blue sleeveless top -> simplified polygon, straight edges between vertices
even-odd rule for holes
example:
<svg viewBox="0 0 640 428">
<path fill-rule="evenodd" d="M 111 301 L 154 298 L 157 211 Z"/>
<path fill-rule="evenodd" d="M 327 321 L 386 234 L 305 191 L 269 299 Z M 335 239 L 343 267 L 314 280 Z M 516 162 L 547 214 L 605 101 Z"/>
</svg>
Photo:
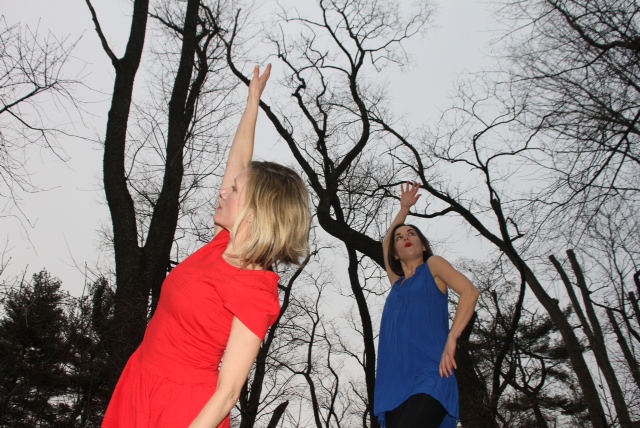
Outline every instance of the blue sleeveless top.
<svg viewBox="0 0 640 428">
<path fill-rule="evenodd" d="M 449 413 L 439 428 L 455 427 L 459 414 L 459 402 L 457 381 L 455 375 L 448 377 L 440 377 L 439 366 L 449 331 L 447 295 L 442 293 L 437 286 L 426 261 L 417 268 L 413 276 L 402 283 L 403 276 L 393 286 L 387 298 L 382 315 L 379 339 L 377 372 L 374 401 L 374 413 L 385 428 L 385 412 L 395 409 L 411 396 L 418 393 L 429 394 L 440 402 Z"/>
</svg>

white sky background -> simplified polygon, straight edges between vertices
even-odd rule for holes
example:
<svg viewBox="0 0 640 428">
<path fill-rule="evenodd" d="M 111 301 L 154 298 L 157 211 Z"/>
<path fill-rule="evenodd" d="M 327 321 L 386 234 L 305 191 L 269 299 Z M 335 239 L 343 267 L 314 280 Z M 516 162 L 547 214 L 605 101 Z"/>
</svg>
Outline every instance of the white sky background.
<svg viewBox="0 0 640 428">
<path fill-rule="evenodd" d="M 104 265 L 110 254 L 99 249 L 100 239 L 98 229 L 105 225 L 109 227 L 109 215 L 102 188 L 102 149 L 97 142 L 69 138 L 59 141 L 69 159 L 66 164 L 43 151 L 31 151 L 28 165 L 34 184 L 49 191 L 23 195 L 21 206 L 32 225 L 11 217 L 0 218 L 0 253 L 3 248 L 5 261 L 10 258 L 8 267 L 3 276 L 5 280 L 25 272 L 28 277 L 44 268 L 63 281 L 65 288 L 78 295 L 81 291 L 85 280 L 84 266 Z M 437 0 L 437 13 L 425 39 L 413 41 L 407 46 L 414 62 L 406 72 L 389 69 L 382 77 L 387 80 L 397 115 L 405 115 L 410 124 L 434 123 L 442 110 L 451 104 L 447 96 L 452 93 L 455 78 L 462 73 L 476 71 L 490 66 L 488 43 L 492 36 L 491 4 L 474 0 Z M 85 115 L 84 122 L 76 125 L 75 132 L 94 141 L 104 137 L 113 79 L 113 69 L 96 36 L 88 8 L 83 0 L 26 0 L 18 1 L 0 0 L 2 11 L 9 25 L 20 22 L 34 28 L 38 25 L 42 36 L 49 30 L 61 38 L 68 36 L 70 40 L 80 39 L 74 53 L 77 65 L 88 86 L 97 91 L 79 95 L 92 103 L 84 106 L 91 114 Z M 128 0 L 93 0 L 103 29 L 117 56 L 122 55 L 129 29 L 131 6 Z M 437 252 L 452 260 L 461 257 L 483 258 L 482 252 L 492 249 L 490 245 L 469 245 L 467 234 L 458 236 L 444 235 L 437 238 Z M 258 140 L 265 140 L 276 135 L 264 118 L 259 118 Z M 276 160 L 271 146 L 268 153 L 256 153 L 259 157 Z M 272 4 L 275 11 L 276 1 L 265 1 L 265 12 Z M 435 219 L 430 230 L 442 229 Z M 275 149 L 288 151 L 286 147 L 282 145 Z"/>
</svg>

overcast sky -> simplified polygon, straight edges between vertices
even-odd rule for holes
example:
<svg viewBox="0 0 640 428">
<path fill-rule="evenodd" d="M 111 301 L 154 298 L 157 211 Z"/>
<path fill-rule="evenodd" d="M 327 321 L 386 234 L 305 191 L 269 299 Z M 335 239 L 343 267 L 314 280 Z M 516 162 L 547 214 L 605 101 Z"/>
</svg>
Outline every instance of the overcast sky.
<svg viewBox="0 0 640 428">
<path fill-rule="evenodd" d="M 45 268 L 53 275 L 62 279 L 67 289 L 78 294 L 84 285 L 84 265 L 93 266 L 104 263 L 109 254 L 99 249 L 99 229 L 110 225 L 101 185 L 101 164 L 102 154 L 100 145 L 86 140 L 69 138 L 60 141 L 68 160 L 66 164 L 42 151 L 31 151 L 28 167 L 34 174 L 33 183 L 49 190 L 24 196 L 21 206 L 32 225 L 11 217 L 1 219 L 0 247 L 5 248 L 4 258 L 12 258 L 3 278 L 8 278 L 26 270 L 28 276 Z M 390 71 L 386 76 L 398 113 L 404 113 L 412 123 L 419 123 L 437 120 L 440 111 L 449 105 L 448 98 L 455 78 L 462 73 L 474 71 L 489 66 L 488 47 L 493 25 L 489 12 L 490 4 L 473 0 L 437 1 L 437 14 L 425 39 L 413 42 L 408 46 L 414 63 L 407 72 Z M 103 138 L 112 87 L 112 68 L 97 39 L 86 4 L 83 0 L 30 0 L 16 1 L 2 0 L 2 12 L 10 25 L 20 22 L 35 28 L 43 35 L 49 30 L 59 37 L 78 41 L 74 54 L 74 65 L 92 90 L 78 95 L 89 101 L 83 123 L 76 124 L 75 131 L 84 137 L 95 140 Z M 130 3 L 124 0 L 93 0 L 104 30 L 117 55 L 121 55 L 129 25 Z M 473 255 L 464 239 L 450 242 L 439 250 L 451 258 Z M 276 2 L 265 1 L 265 11 L 274 10 Z M 261 128 L 263 133 L 271 132 L 263 119 Z"/>
</svg>

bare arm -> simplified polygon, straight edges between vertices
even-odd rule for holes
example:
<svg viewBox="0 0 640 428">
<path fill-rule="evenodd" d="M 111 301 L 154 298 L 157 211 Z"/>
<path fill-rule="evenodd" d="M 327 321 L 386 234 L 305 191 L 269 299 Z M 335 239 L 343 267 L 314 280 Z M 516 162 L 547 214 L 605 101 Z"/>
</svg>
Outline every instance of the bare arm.
<svg viewBox="0 0 640 428">
<path fill-rule="evenodd" d="M 239 398 L 243 386 L 246 381 L 259 350 L 261 342 L 260 338 L 241 322 L 238 318 L 234 317 L 229 338 L 221 366 L 217 388 L 213 395 L 188 428 L 216 428 L 230 412 Z"/>
<path fill-rule="evenodd" d="M 383 254 L 385 269 L 392 285 L 400 278 L 397 274 L 390 269 L 387 259 L 388 251 L 388 246 L 389 240 L 393 239 L 390 234 L 394 227 L 405 222 L 411 208 L 417 201 L 421 195 L 417 193 L 420 187 L 421 186 L 417 183 L 410 184 L 408 181 L 406 184 L 401 184 L 401 188 L 400 209 L 390 226 L 383 240 Z"/>
<path fill-rule="evenodd" d="M 440 375 L 448 377 L 453 374 L 453 369 L 458 367 L 455 361 L 455 353 L 457 346 L 457 341 L 466 326 L 473 315 L 477 301 L 480 293 L 466 276 L 454 268 L 448 261 L 441 257 L 437 256 L 433 256 L 428 259 L 428 265 L 439 287 L 445 286 L 454 290 L 459 296 L 458 304 L 452 325 L 447 340 L 440 364 Z"/>
<path fill-rule="evenodd" d="M 231 186 L 234 180 L 243 170 L 249 166 L 253 156 L 255 134 L 260 98 L 263 91 L 269 78 L 271 69 L 271 64 L 269 64 L 261 76 L 259 66 L 254 67 L 253 77 L 249 85 L 249 93 L 246 107 L 239 124 L 230 149 L 225 171 L 221 185 L 221 190 Z M 220 226 L 216 225 L 214 231 L 214 236 L 221 230 Z"/>
</svg>

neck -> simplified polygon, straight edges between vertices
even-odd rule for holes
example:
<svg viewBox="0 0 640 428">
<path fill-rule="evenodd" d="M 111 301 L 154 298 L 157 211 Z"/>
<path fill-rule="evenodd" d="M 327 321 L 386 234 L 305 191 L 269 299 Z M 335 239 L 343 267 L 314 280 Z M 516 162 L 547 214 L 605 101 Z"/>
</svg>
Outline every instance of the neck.
<svg viewBox="0 0 640 428">
<path fill-rule="evenodd" d="M 235 236 L 232 235 L 228 244 L 222 255 L 226 262 L 238 268 L 250 270 L 265 270 L 262 266 L 250 263 L 246 264 L 239 256 L 236 252 L 236 248 L 241 248 L 247 237 L 247 231 L 241 226 Z"/>
<path fill-rule="evenodd" d="M 231 244 L 229 244 L 223 253 L 222 256 L 227 263 L 238 268 L 248 270 L 265 270 L 262 266 L 255 264 L 250 263 L 246 264 L 230 249 Z"/>
<path fill-rule="evenodd" d="M 424 260 L 421 258 L 417 259 L 415 259 L 406 261 L 400 260 L 403 271 L 405 278 L 409 278 L 409 277 L 413 276 L 418 267 L 424 263 Z"/>
</svg>

